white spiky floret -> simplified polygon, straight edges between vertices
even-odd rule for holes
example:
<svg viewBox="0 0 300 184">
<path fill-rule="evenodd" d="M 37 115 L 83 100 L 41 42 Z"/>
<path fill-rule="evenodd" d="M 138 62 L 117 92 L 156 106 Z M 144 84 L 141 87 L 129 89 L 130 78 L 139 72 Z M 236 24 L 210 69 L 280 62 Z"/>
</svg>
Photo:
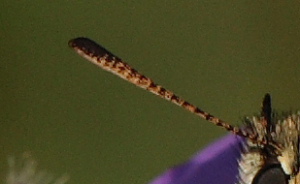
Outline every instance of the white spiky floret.
<svg viewBox="0 0 300 184">
<path fill-rule="evenodd" d="M 12 157 L 11 156 L 8 160 L 9 169 L 6 180 L 6 184 L 65 184 L 68 180 L 68 176 L 63 176 L 59 178 L 55 178 L 50 174 L 47 172 L 43 171 L 39 171 L 37 168 L 37 164 L 33 159 L 29 158 L 24 158 L 20 160 L 22 161 L 16 161 L 16 159 Z"/>
</svg>

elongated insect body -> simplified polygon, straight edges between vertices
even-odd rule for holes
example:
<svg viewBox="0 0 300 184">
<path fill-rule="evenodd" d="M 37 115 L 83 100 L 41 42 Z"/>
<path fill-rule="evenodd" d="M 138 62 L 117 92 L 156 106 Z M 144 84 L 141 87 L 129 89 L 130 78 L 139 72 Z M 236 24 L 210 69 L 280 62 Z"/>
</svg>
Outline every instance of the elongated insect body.
<svg viewBox="0 0 300 184">
<path fill-rule="evenodd" d="M 236 183 L 249 184 L 300 184 L 299 165 L 299 140 L 300 114 L 295 114 L 281 117 L 272 112 L 270 95 L 266 94 L 263 101 L 261 115 L 245 119 L 246 125 L 241 128 L 232 125 L 210 114 L 190 103 L 184 100 L 172 92 L 153 82 L 150 78 L 146 77 L 98 44 L 87 38 L 80 37 L 69 41 L 69 46 L 73 48 L 77 53 L 98 66 L 130 82 L 183 108 L 218 126 L 222 127 L 238 136 L 245 138 L 240 157 L 238 158 L 239 172 L 235 177 L 237 178 Z"/>
</svg>

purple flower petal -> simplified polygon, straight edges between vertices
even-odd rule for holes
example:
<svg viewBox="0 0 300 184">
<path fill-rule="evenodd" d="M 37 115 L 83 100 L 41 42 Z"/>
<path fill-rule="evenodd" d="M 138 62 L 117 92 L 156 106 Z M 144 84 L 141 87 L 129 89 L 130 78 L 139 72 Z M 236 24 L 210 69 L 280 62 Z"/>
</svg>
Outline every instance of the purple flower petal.
<svg viewBox="0 0 300 184">
<path fill-rule="evenodd" d="M 203 150 L 198 153 L 188 161 L 178 166 L 176 166 L 168 170 L 163 174 L 148 184 L 221 184 L 235 184 L 238 180 L 238 161 L 241 155 L 243 138 L 230 134 L 220 139 L 213 143 Z"/>
</svg>

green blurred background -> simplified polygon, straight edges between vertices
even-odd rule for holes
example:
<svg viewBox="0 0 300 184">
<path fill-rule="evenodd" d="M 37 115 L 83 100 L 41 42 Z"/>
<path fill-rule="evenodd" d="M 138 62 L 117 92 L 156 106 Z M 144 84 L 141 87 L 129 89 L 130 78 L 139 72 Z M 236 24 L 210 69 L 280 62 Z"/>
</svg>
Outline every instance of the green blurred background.
<svg viewBox="0 0 300 184">
<path fill-rule="evenodd" d="M 8 156 L 18 156 L 29 150 L 39 163 L 40 168 L 49 170 L 56 175 L 67 173 L 71 176 L 70 184 L 121 183 L 146 183 L 169 167 L 182 162 L 217 138 L 227 133 L 223 130 L 213 126 L 187 112 L 108 73 L 87 62 L 70 49 L 67 44 L 69 39 L 80 36 L 85 36 L 93 39 L 160 84 L 215 115 L 240 126 L 240 117 L 259 112 L 263 95 L 268 91 L 272 94 L 274 107 L 279 110 L 293 110 L 300 109 L 300 68 L 299 64 L 300 14 L 298 1 L 185 1 L 181 0 L 123 1 L 100 0 L 87 2 L 73 1 L 15 1 L 1 0 L 0 5 L 0 109 L 0 143 L 1 147 L 0 158 L 1 180 L 5 178 Z"/>
</svg>

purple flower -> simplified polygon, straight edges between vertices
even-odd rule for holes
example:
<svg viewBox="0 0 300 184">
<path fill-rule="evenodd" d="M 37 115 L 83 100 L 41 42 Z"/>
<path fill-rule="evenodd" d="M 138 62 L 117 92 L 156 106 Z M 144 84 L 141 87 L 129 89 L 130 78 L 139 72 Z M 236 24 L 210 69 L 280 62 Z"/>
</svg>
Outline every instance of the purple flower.
<svg viewBox="0 0 300 184">
<path fill-rule="evenodd" d="M 163 174 L 152 181 L 150 184 L 221 184 L 233 184 L 238 182 L 238 161 L 241 155 L 243 139 L 235 135 L 230 134 L 220 139 L 213 143 L 203 150 L 198 153 L 186 162 L 178 166 L 176 166 L 168 170 Z"/>
</svg>

